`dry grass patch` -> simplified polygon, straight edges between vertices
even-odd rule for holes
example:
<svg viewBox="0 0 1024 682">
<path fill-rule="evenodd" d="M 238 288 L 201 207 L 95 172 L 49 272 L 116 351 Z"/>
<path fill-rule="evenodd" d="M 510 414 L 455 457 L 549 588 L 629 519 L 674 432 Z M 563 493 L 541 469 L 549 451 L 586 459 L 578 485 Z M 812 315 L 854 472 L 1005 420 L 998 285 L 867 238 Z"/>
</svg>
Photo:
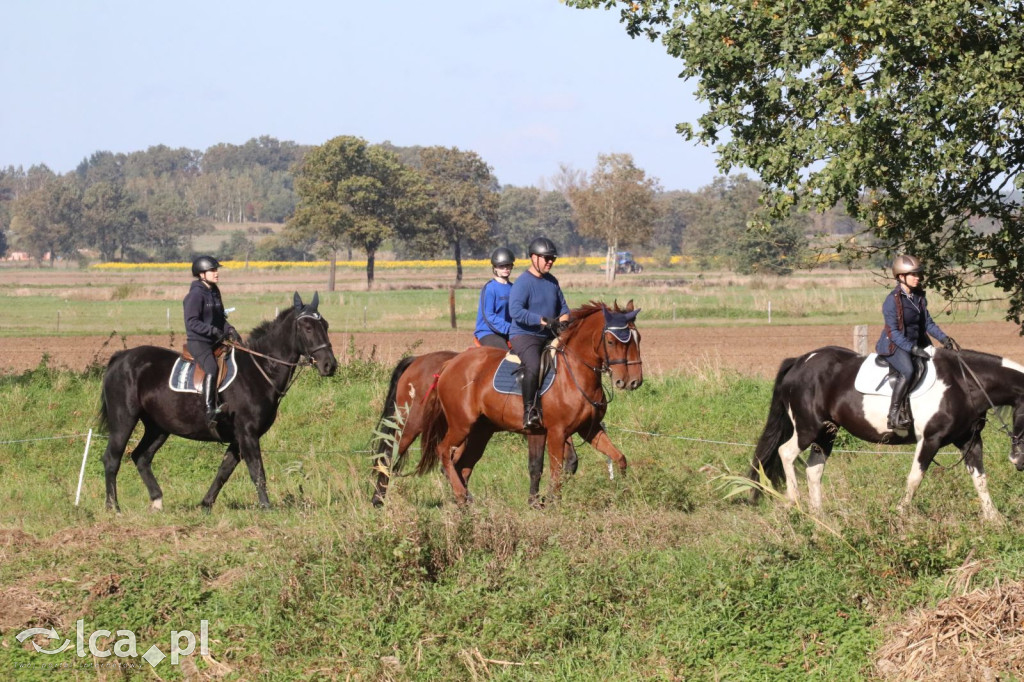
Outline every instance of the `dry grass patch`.
<svg viewBox="0 0 1024 682">
<path fill-rule="evenodd" d="M 997 581 L 990 589 L 980 589 L 943 600 L 933 609 L 916 611 L 904 622 L 892 627 L 889 639 L 876 654 L 876 669 L 882 678 L 887 680 L 942 681 L 1006 680 L 1024 678 L 1024 581 L 1002 584 Z M 974 572 L 980 567 L 976 562 L 962 567 Z"/>
</svg>

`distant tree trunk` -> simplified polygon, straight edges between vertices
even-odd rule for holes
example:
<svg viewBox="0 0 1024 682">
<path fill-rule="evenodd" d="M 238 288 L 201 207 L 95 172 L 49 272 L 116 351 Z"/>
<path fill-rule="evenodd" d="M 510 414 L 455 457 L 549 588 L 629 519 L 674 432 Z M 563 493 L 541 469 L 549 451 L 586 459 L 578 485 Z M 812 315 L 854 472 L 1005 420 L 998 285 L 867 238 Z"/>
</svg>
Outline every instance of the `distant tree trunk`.
<svg viewBox="0 0 1024 682">
<path fill-rule="evenodd" d="M 367 277 L 367 288 L 368 290 L 372 288 L 374 281 L 375 251 L 375 249 L 367 249 L 367 263 L 366 267 Z"/>
<path fill-rule="evenodd" d="M 461 244 L 459 240 L 454 241 L 454 256 L 456 264 L 456 285 L 461 284 L 463 273 L 461 259 Z"/>
<path fill-rule="evenodd" d="M 617 272 L 617 239 L 612 242 L 609 242 L 606 260 L 606 282 L 613 285 Z"/>
<path fill-rule="evenodd" d="M 329 273 L 328 286 L 328 291 L 335 292 L 336 271 L 337 263 L 337 252 L 332 250 Z"/>
</svg>

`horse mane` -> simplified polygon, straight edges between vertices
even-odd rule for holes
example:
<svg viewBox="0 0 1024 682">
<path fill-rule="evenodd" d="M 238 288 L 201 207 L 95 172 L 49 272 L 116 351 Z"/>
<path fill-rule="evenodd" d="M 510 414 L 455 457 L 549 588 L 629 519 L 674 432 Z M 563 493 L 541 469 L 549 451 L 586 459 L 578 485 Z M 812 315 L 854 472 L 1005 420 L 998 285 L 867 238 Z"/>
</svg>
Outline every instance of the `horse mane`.
<svg viewBox="0 0 1024 682">
<path fill-rule="evenodd" d="M 574 336 L 581 327 L 585 320 L 595 313 L 600 312 L 606 307 L 613 312 L 626 312 L 626 310 L 620 307 L 617 301 L 613 302 L 611 307 L 599 301 L 592 300 L 587 303 L 577 308 L 570 311 L 570 321 L 566 329 L 562 335 L 563 342 L 566 342 Z"/>
<path fill-rule="evenodd" d="M 276 318 L 271 320 L 265 320 L 255 327 L 250 334 L 248 341 L 248 345 L 253 349 L 262 351 L 266 350 L 263 346 L 266 340 L 270 335 L 272 330 L 278 326 L 290 315 L 294 315 L 294 308 L 289 305 L 284 311 L 280 312 Z"/>
</svg>

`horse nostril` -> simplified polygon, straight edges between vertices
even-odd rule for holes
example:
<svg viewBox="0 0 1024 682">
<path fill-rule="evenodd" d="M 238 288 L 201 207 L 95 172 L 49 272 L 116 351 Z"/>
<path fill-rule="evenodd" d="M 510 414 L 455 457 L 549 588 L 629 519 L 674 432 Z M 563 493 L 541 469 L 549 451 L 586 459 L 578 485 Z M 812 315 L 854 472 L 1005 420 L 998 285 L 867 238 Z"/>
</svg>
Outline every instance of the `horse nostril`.
<svg viewBox="0 0 1024 682">
<path fill-rule="evenodd" d="M 624 380 L 619 379 L 615 381 L 615 385 L 617 388 L 622 389 L 625 385 L 625 384 Z"/>
</svg>

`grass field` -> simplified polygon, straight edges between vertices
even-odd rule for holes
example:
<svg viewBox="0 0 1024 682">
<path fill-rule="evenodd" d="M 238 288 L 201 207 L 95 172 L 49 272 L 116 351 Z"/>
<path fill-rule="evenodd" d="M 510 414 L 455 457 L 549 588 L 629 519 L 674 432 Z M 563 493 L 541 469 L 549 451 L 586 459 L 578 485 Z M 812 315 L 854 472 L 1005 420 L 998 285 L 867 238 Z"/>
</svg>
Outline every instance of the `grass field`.
<svg viewBox="0 0 1024 682">
<path fill-rule="evenodd" d="M 369 443 L 391 368 L 355 357 L 328 379 L 304 372 L 283 401 L 278 421 L 262 441 L 273 510 L 257 512 L 254 487 L 241 467 L 228 483 L 210 515 L 197 508 L 222 456 L 222 447 L 171 438 L 153 462 L 165 495 L 163 513 L 150 513 L 143 485 L 129 461 L 118 478 L 122 515 L 103 510 L 102 435 L 93 438 L 79 507 L 74 502 L 85 439 L 98 407 L 100 372 L 75 373 L 46 368 L 0 378 L 0 675 L 13 679 L 132 679 L 586 680 L 601 679 L 732 680 L 879 679 L 873 655 L 913 608 L 931 608 L 965 586 L 985 588 L 1019 579 L 1023 567 L 1021 480 L 1006 460 L 1009 440 L 993 428 L 986 431 L 989 490 L 1008 523 L 1003 527 L 983 526 L 976 494 L 955 452 L 942 453 L 906 517 L 895 514 L 910 461 L 909 449 L 868 446 L 841 433 L 824 479 L 826 516 L 820 520 L 770 501 L 756 507 L 726 499 L 733 474 L 744 473 L 770 403 L 771 382 L 718 369 L 649 376 L 638 392 L 617 394 L 604 423 L 631 463 L 627 476 L 609 480 L 603 456 L 580 443 L 581 471 L 566 482 L 560 500 L 539 511 L 527 507 L 526 445 L 515 435 L 494 438 L 472 480 L 475 502 L 465 510 L 454 507 L 448 485 L 439 474 L 397 479 L 384 509 L 372 509 Z M 876 315 L 878 290 L 870 281 L 849 287 L 727 282 L 679 288 L 660 284 L 608 290 L 582 282 L 569 296 L 634 299 L 645 305 L 644 324 L 694 324 L 732 318 L 711 314 L 751 307 L 770 294 L 773 312 L 814 323 L 830 316 Z M 63 300 L 76 329 L 119 305 L 118 324 L 160 325 L 164 309 L 176 304 L 180 278 L 163 273 L 133 284 L 139 288 L 118 299 L 49 295 L 21 279 L 29 294 L 5 294 L 2 317 L 37 333 L 50 333 L 31 313 Z M 444 291 L 423 290 L 379 292 L 341 291 L 323 296 L 333 325 L 362 325 L 362 297 L 373 296 L 378 326 L 430 330 L 447 323 Z M 140 658 L 93 658 L 88 652 L 88 634 L 105 628 L 97 648 L 113 650 L 122 630 L 135 634 L 139 656 L 153 645 L 168 653 L 173 630 L 198 632 L 206 620 L 210 651 L 152 667 Z M 228 303 L 254 319 L 282 299 L 278 285 L 310 291 L 303 274 L 267 275 L 268 293 L 238 276 Z M 76 622 L 83 621 L 86 653 L 39 654 L 15 636 L 28 627 L 54 627 L 59 640 L 35 639 L 44 648 L 75 637 Z M 461 316 L 475 305 L 474 289 L 457 291 Z M 85 283 L 62 284 L 44 284 L 86 292 Z M 154 298 L 158 288 L 176 289 L 173 297 Z M 93 289 L 117 288 L 119 281 L 97 283 Z M 112 661 L 135 667 L 94 668 Z"/>
</svg>

